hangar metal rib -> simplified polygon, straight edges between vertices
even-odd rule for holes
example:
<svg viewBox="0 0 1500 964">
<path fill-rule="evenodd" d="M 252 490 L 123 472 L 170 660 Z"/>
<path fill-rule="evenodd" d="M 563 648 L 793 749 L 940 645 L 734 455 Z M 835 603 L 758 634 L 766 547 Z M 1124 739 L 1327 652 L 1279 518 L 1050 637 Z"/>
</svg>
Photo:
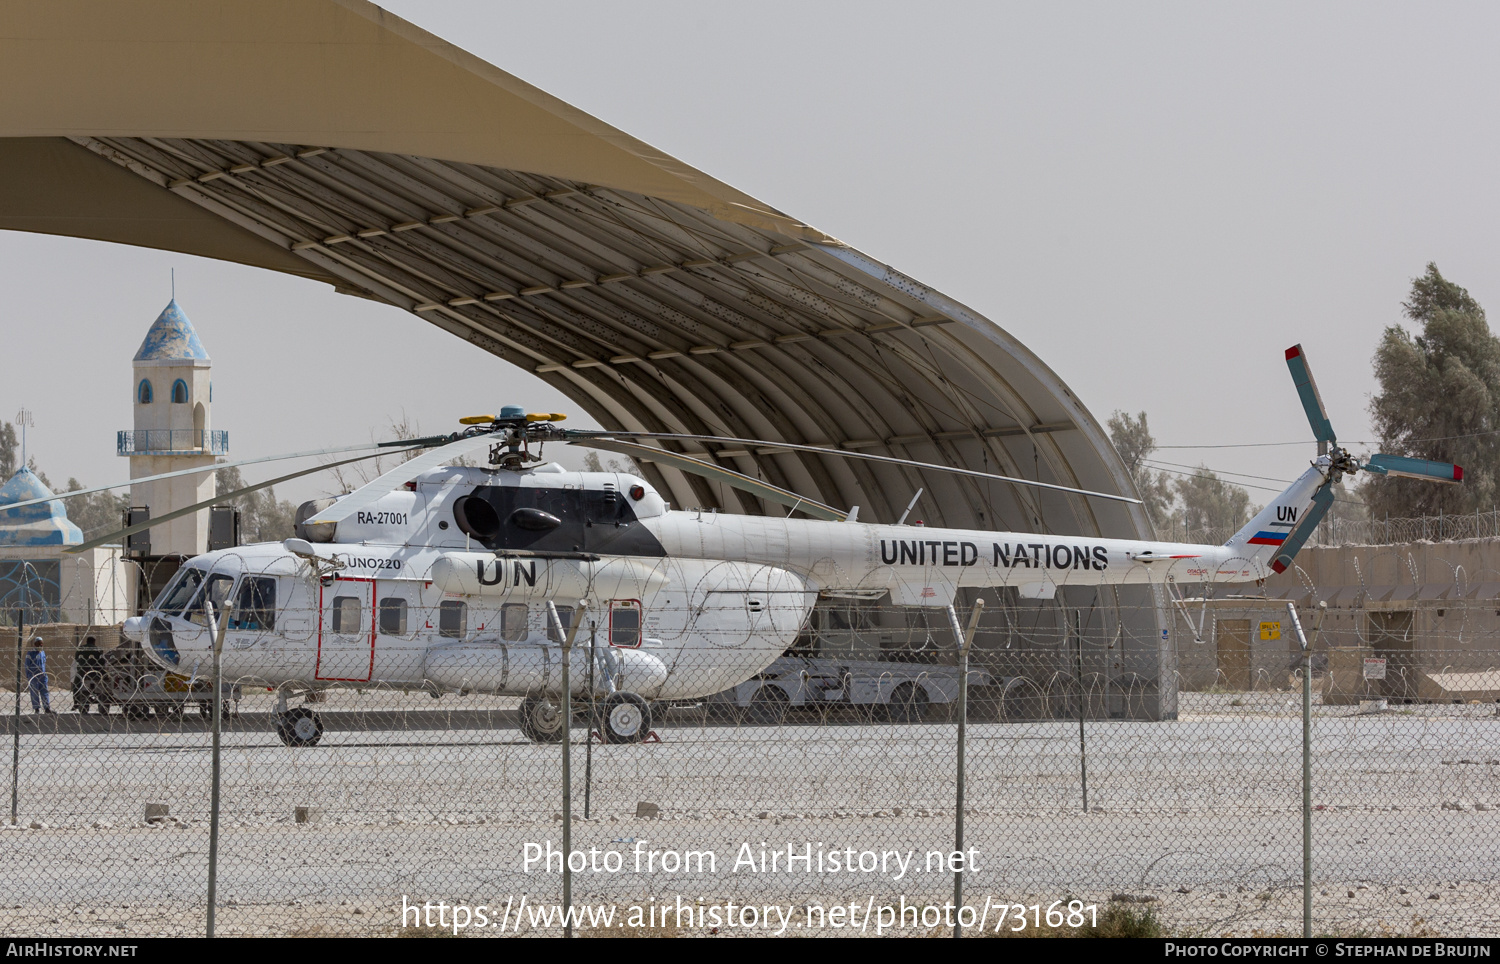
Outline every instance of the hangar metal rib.
<svg viewBox="0 0 1500 964">
<path fill-rule="evenodd" d="M 1039 362 L 991 323 L 850 248 L 811 242 L 724 220 L 684 204 L 560 178 L 407 155 L 250 141 L 78 136 L 75 143 L 297 255 L 339 279 L 342 291 L 394 304 L 545 378 L 609 429 L 755 438 L 865 450 L 924 461 L 977 466 L 1067 486 L 1129 492 L 1128 479 L 1087 413 Z M 862 505 L 861 519 L 894 521 L 918 486 L 930 493 L 923 515 L 937 524 L 1123 535 L 1141 530 L 1143 519 L 1069 497 L 809 454 L 686 445 L 678 448 L 837 506 Z M 717 508 L 729 496 L 746 512 L 771 509 L 741 492 L 725 493 L 697 477 L 643 466 L 677 503 Z"/>
</svg>

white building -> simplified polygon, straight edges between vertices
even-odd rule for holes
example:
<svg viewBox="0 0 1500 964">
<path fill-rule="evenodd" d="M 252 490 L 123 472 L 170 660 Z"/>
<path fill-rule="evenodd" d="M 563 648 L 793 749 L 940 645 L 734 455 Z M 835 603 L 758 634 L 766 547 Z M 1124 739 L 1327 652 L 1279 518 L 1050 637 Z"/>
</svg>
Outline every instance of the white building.
<svg viewBox="0 0 1500 964">
<path fill-rule="evenodd" d="M 83 533 L 68 518 L 64 504 L 60 499 L 20 508 L 7 508 L 15 503 L 47 498 L 53 495 L 35 474 L 24 466 L 0 488 L 0 625 L 14 625 L 18 617 L 28 625 L 62 622 L 89 625 L 115 624 L 129 615 L 133 588 L 118 545 L 103 545 L 76 555 L 64 551 L 83 542 Z"/>
<path fill-rule="evenodd" d="M 192 324 L 173 299 L 150 327 L 133 363 L 134 430 L 118 432 L 118 454 L 130 458 L 131 479 L 200 466 L 211 466 L 228 451 L 227 432 L 211 429 L 212 388 L 210 359 Z M 131 485 L 131 505 L 148 508 L 153 519 L 216 495 L 214 472 Z M 190 557 L 207 551 L 210 513 L 207 508 L 151 528 L 149 555 Z"/>
</svg>

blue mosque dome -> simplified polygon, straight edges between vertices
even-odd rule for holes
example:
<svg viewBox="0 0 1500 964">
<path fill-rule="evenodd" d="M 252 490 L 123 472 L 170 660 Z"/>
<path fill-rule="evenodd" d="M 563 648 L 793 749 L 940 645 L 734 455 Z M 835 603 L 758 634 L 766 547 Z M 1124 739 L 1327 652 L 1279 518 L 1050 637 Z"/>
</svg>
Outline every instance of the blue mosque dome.
<svg viewBox="0 0 1500 964">
<path fill-rule="evenodd" d="M 78 545 L 84 541 L 81 529 L 69 520 L 63 502 L 56 500 L 17 509 L 8 509 L 4 507 L 17 502 L 50 497 L 54 494 L 29 468 L 22 466 L 0 490 L 0 546 Z"/>
<path fill-rule="evenodd" d="M 148 331 L 133 361 L 209 361 L 209 357 L 189 319 L 173 299 L 160 314 Z"/>
</svg>

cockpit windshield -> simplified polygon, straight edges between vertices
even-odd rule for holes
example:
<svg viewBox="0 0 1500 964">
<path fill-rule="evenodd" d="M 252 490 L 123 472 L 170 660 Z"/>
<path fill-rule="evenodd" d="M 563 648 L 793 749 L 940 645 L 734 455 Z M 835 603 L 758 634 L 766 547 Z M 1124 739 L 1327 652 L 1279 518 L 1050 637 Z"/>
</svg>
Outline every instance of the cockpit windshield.
<svg viewBox="0 0 1500 964">
<path fill-rule="evenodd" d="M 170 615 L 178 615 L 196 594 L 204 579 L 204 570 L 189 567 L 181 570 L 153 604 L 152 608 Z"/>
<path fill-rule="evenodd" d="M 182 617 L 198 624 L 207 626 L 208 622 L 204 603 L 211 603 L 216 617 L 222 616 L 235 576 L 215 573 L 209 577 L 204 589 L 182 613 Z"/>
</svg>

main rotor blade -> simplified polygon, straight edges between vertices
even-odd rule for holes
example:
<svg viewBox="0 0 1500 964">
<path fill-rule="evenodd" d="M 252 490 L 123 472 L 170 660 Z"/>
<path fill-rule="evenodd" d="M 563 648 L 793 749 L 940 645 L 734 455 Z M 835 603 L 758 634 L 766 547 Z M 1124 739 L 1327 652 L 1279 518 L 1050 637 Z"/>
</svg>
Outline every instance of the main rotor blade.
<svg viewBox="0 0 1500 964">
<path fill-rule="evenodd" d="M 1360 468 L 1375 474 L 1426 480 L 1457 485 L 1463 481 L 1463 468 L 1451 463 L 1382 454 L 1375 454 Z"/>
<path fill-rule="evenodd" d="M 753 446 L 759 448 L 780 449 L 892 464 L 921 469 L 938 471 L 978 478 L 991 479 L 1016 484 L 1134 504 L 1141 504 L 1141 500 L 1131 497 L 1000 475 L 955 467 L 885 456 L 808 445 L 760 440 L 688 434 L 570 430 L 566 433 L 568 438 L 609 438 L 616 439 L 639 438 L 709 442 Z"/>
<path fill-rule="evenodd" d="M 347 464 L 381 456 L 387 453 L 382 452 L 363 455 L 317 466 L 286 475 L 258 484 L 237 489 L 122 529 L 88 541 L 80 545 L 66 547 L 63 551 L 70 554 L 76 554 L 133 534 L 225 501 L 310 474 Z"/>
<path fill-rule="evenodd" d="M 1280 573 L 1290 566 L 1293 559 L 1313 533 L 1335 501 L 1335 497 L 1331 485 L 1326 482 L 1313 494 L 1312 503 L 1299 524 L 1284 541 L 1272 561 L 1271 567 L 1275 572 Z"/>
<path fill-rule="evenodd" d="M 735 471 L 684 455 L 637 443 L 614 440 L 580 440 L 568 443 L 616 452 L 641 459 L 660 463 L 731 486 L 771 502 L 789 506 L 812 517 L 829 521 L 847 521 L 847 513 L 789 491 Z"/>
<path fill-rule="evenodd" d="M 1286 361 L 1316 439 L 1320 442 L 1333 444 L 1336 438 L 1311 372 L 1301 345 L 1299 344 L 1286 350 Z"/>
<path fill-rule="evenodd" d="M 340 521 L 367 507 L 424 471 L 442 466 L 475 450 L 482 449 L 503 441 L 503 436 L 490 433 L 463 438 L 427 452 L 401 464 L 344 497 L 306 521 L 307 525 Z"/>
<path fill-rule="evenodd" d="M 208 465 L 137 478 L 112 484 L 67 491 L 47 497 L 6 504 L 0 508 L 13 509 L 115 489 L 127 487 L 137 484 L 214 471 L 221 469 L 274 461 L 367 450 L 377 448 L 406 447 L 419 447 L 428 439 L 412 439 L 393 442 L 375 443 L 319 449 Z"/>
</svg>

